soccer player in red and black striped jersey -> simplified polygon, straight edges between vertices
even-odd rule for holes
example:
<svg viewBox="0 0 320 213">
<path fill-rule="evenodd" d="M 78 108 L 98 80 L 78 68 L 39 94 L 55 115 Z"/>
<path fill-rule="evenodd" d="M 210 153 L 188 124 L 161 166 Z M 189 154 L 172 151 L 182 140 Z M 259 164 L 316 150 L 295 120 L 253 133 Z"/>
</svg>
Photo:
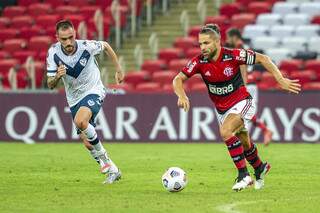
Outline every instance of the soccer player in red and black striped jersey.
<svg viewBox="0 0 320 213">
<path fill-rule="evenodd" d="M 225 46 L 231 48 L 237 48 L 242 49 L 244 48 L 244 44 L 240 30 L 236 28 L 229 28 L 227 32 L 226 42 Z M 242 65 L 241 64 L 240 69 L 244 83 L 246 86 L 248 91 L 257 105 L 258 101 L 258 89 L 256 84 L 248 79 L 248 70 L 249 72 L 247 65 Z M 264 138 L 263 142 L 266 147 L 270 142 L 272 138 L 272 134 L 273 134 L 271 130 L 267 128 L 266 124 L 262 121 L 258 119 L 257 119 L 256 115 L 254 115 L 251 120 L 254 125 L 259 127 L 262 130 Z"/>
<path fill-rule="evenodd" d="M 196 74 L 200 74 L 207 86 L 209 95 L 216 108 L 217 116 L 220 126 L 220 134 L 226 145 L 238 172 L 237 180 L 232 189 L 238 191 L 246 188 L 251 185 L 253 181 L 247 169 L 246 162 L 246 158 L 255 170 L 255 178 L 256 176 L 255 188 L 259 189 L 263 187 L 265 174 L 269 171 L 270 167 L 269 163 L 264 163 L 260 160 L 256 146 L 250 140 L 248 133 L 246 129 L 248 123 L 255 114 L 255 105 L 243 82 L 239 66 L 244 64 L 251 65 L 257 63 L 261 64 L 275 77 L 281 88 L 287 91 L 298 94 L 301 87 L 297 80 L 291 80 L 283 77 L 281 73 L 268 56 L 254 52 L 250 50 L 238 49 L 230 49 L 221 47 L 220 30 L 218 26 L 214 24 L 207 24 L 201 30 L 198 38 L 201 51 L 201 55 L 193 58 L 173 80 L 174 91 L 178 97 L 177 105 L 187 111 L 190 109 L 190 102 L 183 88 L 183 83 L 189 78 Z"/>
</svg>

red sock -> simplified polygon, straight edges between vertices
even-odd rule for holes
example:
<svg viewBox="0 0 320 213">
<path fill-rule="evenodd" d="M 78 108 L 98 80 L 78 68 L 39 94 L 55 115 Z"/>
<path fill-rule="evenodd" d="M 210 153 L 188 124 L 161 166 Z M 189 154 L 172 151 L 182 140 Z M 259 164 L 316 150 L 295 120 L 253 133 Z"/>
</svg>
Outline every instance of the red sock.
<svg viewBox="0 0 320 213">
<path fill-rule="evenodd" d="M 246 163 L 244 153 L 244 149 L 239 139 L 235 136 L 233 136 L 225 141 L 226 144 L 230 155 L 235 165 L 239 171 L 247 170 L 246 169 Z"/>
<path fill-rule="evenodd" d="M 258 120 L 256 116 L 253 116 L 251 120 L 255 126 L 258 126 L 263 132 L 267 131 L 267 128 L 263 121 Z"/>
<path fill-rule="evenodd" d="M 244 154 L 246 159 L 254 169 L 256 169 L 260 167 L 262 163 L 262 162 L 259 157 L 258 155 L 258 151 L 256 145 L 250 141 L 250 148 L 246 151 L 244 151 Z"/>
</svg>

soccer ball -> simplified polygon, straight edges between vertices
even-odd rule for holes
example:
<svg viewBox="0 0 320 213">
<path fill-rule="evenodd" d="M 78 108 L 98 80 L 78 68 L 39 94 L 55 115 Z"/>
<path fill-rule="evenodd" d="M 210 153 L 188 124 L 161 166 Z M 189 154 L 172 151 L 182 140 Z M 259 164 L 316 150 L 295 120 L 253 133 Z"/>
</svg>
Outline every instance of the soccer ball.
<svg viewBox="0 0 320 213">
<path fill-rule="evenodd" d="M 178 192 L 184 189 L 187 183 L 187 178 L 186 174 L 181 168 L 175 167 L 171 167 L 163 174 L 162 179 L 162 183 L 165 189 L 171 192 Z"/>
</svg>

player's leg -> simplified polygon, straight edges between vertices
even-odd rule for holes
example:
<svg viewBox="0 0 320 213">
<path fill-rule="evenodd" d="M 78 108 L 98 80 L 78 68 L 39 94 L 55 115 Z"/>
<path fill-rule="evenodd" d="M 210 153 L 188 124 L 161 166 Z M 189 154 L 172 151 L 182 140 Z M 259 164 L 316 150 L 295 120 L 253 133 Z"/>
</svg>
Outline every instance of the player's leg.
<svg viewBox="0 0 320 213">
<path fill-rule="evenodd" d="M 80 132 L 79 135 L 84 145 L 87 149 L 94 160 L 100 165 L 100 162 L 98 157 L 98 153 L 94 148 L 88 141 L 85 135 L 83 134 L 85 133 Z"/>
<path fill-rule="evenodd" d="M 233 190 L 238 191 L 248 187 L 249 186 L 253 183 L 252 178 L 251 178 L 247 169 L 246 164 L 244 153 L 244 149 L 242 144 L 240 140 L 235 136 L 235 132 L 239 130 L 244 127 L 243 121 L 240 114 L 236 114 L 232 113 L 228 114 L 220 127 L 220 133 L 222 138 L 226 144 L 230 155 L 235 165 L 238 170 L 238 175 L 236 184 L 232 187 Z"/>
<path fill-rule="evenodd" d="M 258 127 L 262 130 L 264 136 L 264 140 L 263 142 L 265 146 L 269 145 L 270 141 L 271 143 L 273 133 L 272 132 L 271 130 L 267 128 L 266 124 L 262 121 L 256 118 L 258 117 L 254 116 L 253 117 L 251 120 L 254 125 Z"/>
</svg>

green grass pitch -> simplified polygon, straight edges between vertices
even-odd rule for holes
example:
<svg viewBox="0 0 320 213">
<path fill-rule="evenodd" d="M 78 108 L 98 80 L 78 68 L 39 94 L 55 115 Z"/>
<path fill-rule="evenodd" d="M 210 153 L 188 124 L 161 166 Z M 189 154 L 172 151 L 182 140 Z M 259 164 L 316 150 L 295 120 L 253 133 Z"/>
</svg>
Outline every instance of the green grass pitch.
<svg viewBox="0 0 320 213">
<path fill-rule="evenodd" d="M 271 163 L 272 168 L 266 179 L 266 185 L 263 190 L 257 191 L 252 188 L 239 192 L 233 192 L 231 188 L 236 175 L 236 171 L 227 152 L 226 147 L 222 144 L 153 144 L 149 143 L 141 144 L 105 144 L 112 158 L 122 170 L 123 180 L 113 185 L 101 185 L 105 177 L 99 173 L 99 167 L 91 158 L 83 146 L 79 143 L 61 144 L 56 143 L 29 145 L 10 143 L 0 143 L 0 169 L 0 212 L 106 212 L 129 213 L 136 212 L 197 213 L 209 212 L 244 213 L 320 213 L 320 144 L 272 144 L 268 147 L 258 146 L 261 157 Z M 172 193 L 165 191 L 161 183 L 161 177 L 167 167 L 176 166 L 183 168 L 187 173 L 189 182 L 185 189 L 178 193 Z"/>
</svg>

